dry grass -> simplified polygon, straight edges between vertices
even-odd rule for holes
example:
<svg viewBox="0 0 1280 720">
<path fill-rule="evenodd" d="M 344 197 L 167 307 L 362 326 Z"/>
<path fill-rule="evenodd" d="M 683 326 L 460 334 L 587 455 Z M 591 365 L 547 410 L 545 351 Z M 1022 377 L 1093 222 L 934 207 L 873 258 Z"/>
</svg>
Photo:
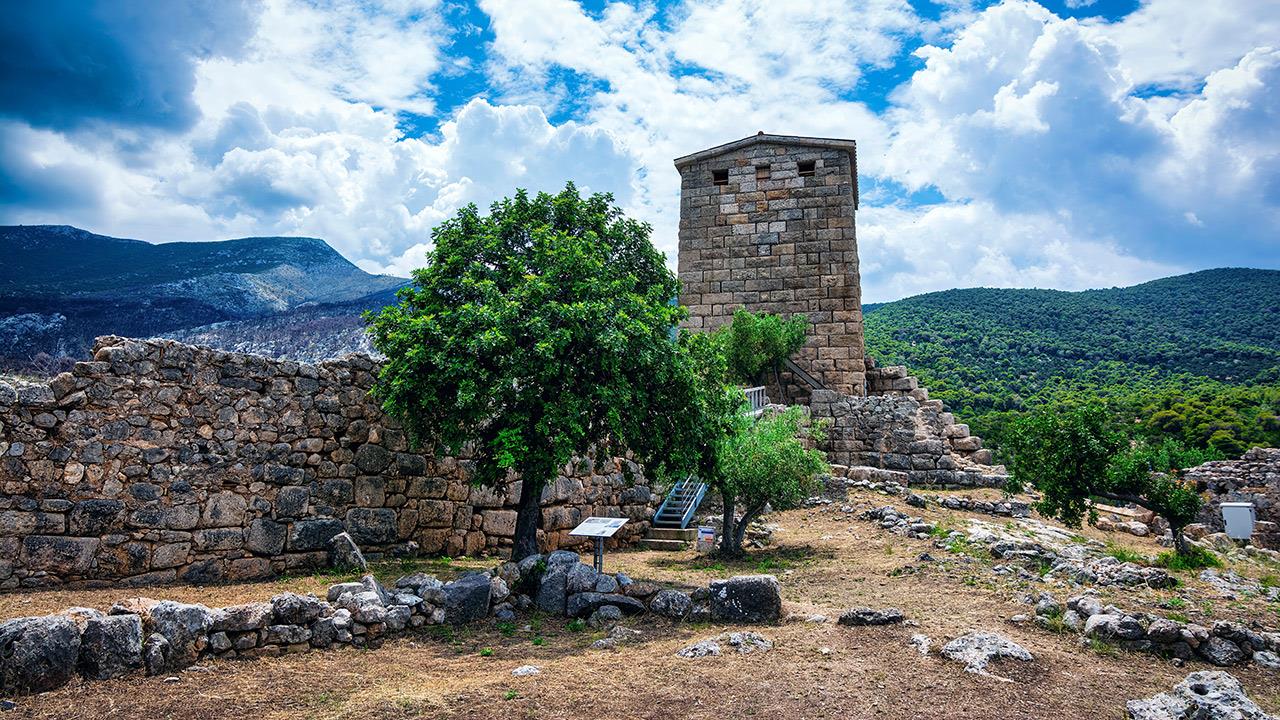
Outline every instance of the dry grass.
<svg viewBox="0 0 1280 720">
<path fill-rule="evenodd" d="M 90 718 L 512 718 L 1120 718 L 1124 701 L 1168 689 L 1188 672 L 1154 656 L 1084 649 L 1073 636 L 1010 623 L 1006 618 L 1029 609 L 1017 599 L 1036 586 L 993 576 L 986 558 L 965 559 L 933 548 L 929 542 L 904 539 L 838 513 L 814 509 L 781 513 L 774 546 L 731 564 L 689 553 L 617 552 L 606 556 L 607 569 L 645 579 L 692 586 L 735 573 L 765 571 L 779 575 L 789 613 L 802 617 L 817 612 L 833 617 L 854 605 L 899 606 L 918 627 L 852 628 L 796 620 L 760 630 L 777 644 L 768 654 L 686 660 L 673 656 L 676 649 L 730 628 L 671 624 L 649 619 L 631 625 L 645 632 L 645 640 L 610 653 L 589 649 L 593 634 L 569 632 L 561 618 L 531 618 L 534 627 L 507 637 L 492 623 L 390 642 L 378 651 L 345 650 L 249 661 L 214 661 L 180 675 L 178 682 L 139 677 L 99 683 L 76 683 L 55 692 L 22 700 L 11 717 Z M 998 630 L 1029 649 L 1037 661 L 1001 668 L 1015 683 L 971 675 L 935 655 L 921 656 L 906 640 L 919 631 L 940 642 L 972 629 Z M 264 598 L 283 589 L 321 592 L 335 578 L 314 577 L 218 588 L 167 588 L 151 594 L 218 605 Z M 120 591 L 75 591 L 0 597 L 0 615 L 30 614 L 77 604 L 103 607 L 128 594 Z M 1265 708 L 1280 709 L 1280 685 L 1273 674 L 1250 667 L 1233 671 Z M 1196 595 L 1200 589 L 1194 580 L 1178 591 L 1117 592 L 1111 599 L 1126 607 L 1154 604 L 1177 594 Z M 1214 612 L 1233 619 L 1263 618 L 1270 608 L 1223 606 Z M 929 519 L 961 527 L 967 514 L 929 509 Z M 1102 535 L 1150 555 L 1156 548 L 1150 540 Z M 541 666 L 541 675 L 515 679 L 509 672 L 523 663 Z M 914 558 L 925 550 L 949 562 L 917 563 Z M 860 496 L 861 505 L 886 504 L 886 498 Z M 457 564 L 426 563 L 441 571 Z"/>
</svg>

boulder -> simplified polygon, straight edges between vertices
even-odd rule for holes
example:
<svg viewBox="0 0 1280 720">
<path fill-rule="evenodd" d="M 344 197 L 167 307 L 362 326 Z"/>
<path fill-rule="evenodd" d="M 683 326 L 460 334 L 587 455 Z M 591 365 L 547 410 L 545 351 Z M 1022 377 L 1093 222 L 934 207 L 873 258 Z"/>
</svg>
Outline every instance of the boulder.
<svg viewBox="0 0 1280 720">
<path fill-rule="evenodd" d="M 730 623 L 778 623 L 781 613 L 781 589 L 776 577 L 769 575 L 750 575 L 734 577 L 710 583 L 710 613 L 712 621 Z"/>
<path fill-rule="evenodd" d="M 692 607 L 692 600 L 688 594 L 674 589 L 665 589 L 660 591 L 650 600 L 649 607 L 650 611 L 660 616 L 677 620 L 683 619 L 688 614 Z"/>
<path fill-rule="evenodd" d="M 140 616 L 134 614 L 105 616 L 89 619 L 81 635 L 78 663 L 80 673 L 86 678 L 100 680 L 118 677 L 143 666 L 142 649 L 142 621 Z"/>
<path fill-rule="evenodd" d="M 625 595 L 590 592 L 571 594 L 567 600 L 565 615 L 571 617 L 586 618 L 598 609 L 607 605 L 614 605 L 623 613 L 629 615 L 641 614 L 645 612 L 645 606 L 640 601 Z"/>
<path fill-rule="evenodd" d="M 404 630 L 407 626 L 411 617 L 412 613 L 408 606 L 401 604 L 394 604 L 387 607 L 386 612 L 386 618 L 385 622 L 389 631 L 396 632 Z"/>
<path fill-rule="evenodd" d="M 349 533 L 342 532 L 332 538 L 329 551 L 329 563 L 332 568 L 364 572 L 368 570 L 368 564 L 362 552 Z"/>
<path fill-rule="evenodd" d="M 80 631 L 75 622 L 63 616 L 17 618 L 0 624 L 0 694 L 13 695 L 43 692 L 62 686 L 75 675 L 80 646 Z"/>
<path fill-rule="evenodd" d="M 595 629 L 600 629 L 609 630 L 621 620 L 623 616 L 622 612 L 616 605 L 603 605 L 593 612 L 588 619 L 589 626 Z"/>
<path fill-rule="evenodd" d="M 905 618 L 902 612 L 896 608 L 875 609 L 867 607 L 860 607 L 851 609 L 842 614 L 838 620 L 838 624 L 850 626 L 870 626 L 885 625 L 903 622 Z"/>
<path fill-rule="evenodd" d="M 307 625 L 321 616 L 326 608 L 326 603 L 311 595 L 302 595 L 290 592 L 286 592 L 275 596 L 271 600 L 274 623 L 285 625 Z"/>
<path fill-rule="evenodd" d="M 1228 667 L 1243 663 L 1249 656 L 1240 646 L 1228 639 L 1216 636 L 1212 636 L 1206 641 L 1200 644 L 1196 649 L 1197 654 L 1209 662 L 1220 667 Z"/>
<path fill-rule="evenodd" d="M 579 563 L 570 567 L 566 579 L 566 593 L 570 595 L 585 592 L 593 592 L 600 576 L 593 566 Z"/>
<path fill-rule="evenodd" d="M 1275 716 L 1267 713 L 1249 698 L 1236 678 L 1224 671 L 1198 671 L 1190 674 L 1175 686 L 1171 693 L 1162 693 L 1146 699 L 1129 701 L 1126 705 L 1126 720 L 1277 720 Z"/>
<path fill-rule="evenodd" d="M 330 542 L 334 536 L 346 531 L 342 521 L 332 518 L 314 518 L 302 520 L 293 523 L 289 532 L 288 545 L 291 552 L 303 552 L 328 550 Z"/>
<path fill-rule="evenodd" d="M 554 564 L 548 563 L 546 568 L 540 580 L 535 598 L 535 604 L 539 610 L 556 615 L 561 615 L 565 613 L 567 597 L 567 576 L 576 564 L 576 560 L 573 564 L 562 562 Z"/>
<path fill-rule="evenodd" d="M 240 633 L 246 633 L 252 630 L 259 630 L 270 624 L 275 609 L 270 602 L 249 602 L 242 605 L 232 605 L 221 610 L 210 628 L 211 632 Z"/>
<path fill-rule="evenodd" d="M 167 671 L 170 667 L 170 661 L 171 645 L 165 637 L 159 633 L 152 633 L 145 641 L 143 647 L 144 666 L 148 675 L 158 675 Z"/>
<path fill-rule="evenodd" d="M 1144 630 L 1138 619 L 1132 616 L 1108 613 L 1101 613 L 1090 616 L 1084 625 L 1084 634 L 1089 637 L 1104 640 L 1134 640 L 1141 639 L 1144 634 Z"/>
<path fill-rule="evenodd" d="M 311 637 L 311 632 L 308 628 L 291 624 L 279 624 L 266 627 L 265 640 L 266 644 L 289 645 L 303 643 L 309 641 Z"/>
<path fill-rule="evenodd" d="M 481 573 L 471 573 L 463 576 L 444 586 L 445 602 L 445 616 L 448 622 L 459 625 L 486 617 L 489 610 L 491 591 L 491 585 L 488 575 Z"/>
<path fill-rule="evenodd" d="M 154 632 L 160 634 L 168 641 L 169 649 L 165 656 L 166 661 L 165 670 L 179 669 L 193 664 L 207 644 L 209 632 L 219 618 L 219 613 L 203 605 L 181 603 L 170 601 L 162 601 L 151 610 L 150 625 Z"/>
<path fill-rule="evenodd" d="M 330 586 L 326 594 L 326 600 L 334 604 L 344 593 L 355 593 L 364 592 L 367 588 L 361 582 L 346 582 L 344 583 L 338 583 Z"/>
<path fill-rule="evenodd" d="M 603 573 L 599 575 L 593 591 L 605 593 L 614 593 L 620 591 L 620 585 L 614 576 Z"/>
<path fill-rule="evenodd" d="M 337 599 L 340 607 L 350 612 L 351 616 L 358 622 L 366 624 L 380 623 L 385 622 L 386 612 L 385 605 L 376 591 L 364 590 L 360 592 L 346 592 Z"/>
</svg>

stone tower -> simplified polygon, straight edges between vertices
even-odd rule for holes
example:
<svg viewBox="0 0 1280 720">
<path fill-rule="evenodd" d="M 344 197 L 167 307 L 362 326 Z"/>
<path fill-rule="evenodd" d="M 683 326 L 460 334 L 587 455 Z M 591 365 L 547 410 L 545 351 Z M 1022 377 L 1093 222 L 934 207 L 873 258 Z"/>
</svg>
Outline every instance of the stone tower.
<svg viewBox="0 0 1280 720">
<path fill-rule="evenodd" d="M 682 288 L 680 300 L 690 311 L 689 328 L 713 329 L 729 322 L 737 307 L 789 316 L 804 315 L 812 325 L 809 340 L 795 359 L 796 365 L 826 388 L 846 395 L 863 396 L 866 385 L 860 285 L 854 222 L 857 200 L 855 142 L 850 140 L 759 134 L 678 158 L 674 162 L 682 177 L 678 267 Z M 788 376 L 789 383 L 806 392 L 810 388 L 798 378 Z"/>
</svg>

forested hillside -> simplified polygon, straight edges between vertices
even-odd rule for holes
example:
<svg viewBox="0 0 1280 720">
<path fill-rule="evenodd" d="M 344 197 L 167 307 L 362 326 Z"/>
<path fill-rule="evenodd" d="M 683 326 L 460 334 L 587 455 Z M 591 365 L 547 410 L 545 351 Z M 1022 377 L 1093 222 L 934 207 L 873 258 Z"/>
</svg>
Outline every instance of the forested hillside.
<svg viewBox="0 0 1280 720">
<path fill-rule="evenodd" d="M 866 352 L 882 364 L 904 364 L 981 434 L 998 442 L 1003 424 L 1014 415 L 1036 404 L 1093 395 L 1106 399 L 1125 420 L 1138 424 L 1140 432 L 1177 436 L 1194 445 L 1211 445 L 1230 455 L 1252 444 L 1280 445 L 1280 270 L 1218 269 L 1163 279 L 1128 288 L 1074 292 L 1002 289 L 968 289 L 932 293 L 869 307 L 866 312 Z"/>
</svg>

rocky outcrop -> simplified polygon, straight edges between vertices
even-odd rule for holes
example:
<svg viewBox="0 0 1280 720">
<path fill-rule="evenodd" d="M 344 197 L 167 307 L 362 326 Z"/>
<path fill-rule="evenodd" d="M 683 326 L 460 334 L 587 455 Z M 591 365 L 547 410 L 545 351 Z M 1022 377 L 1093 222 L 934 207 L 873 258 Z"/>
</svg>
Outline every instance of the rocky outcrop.
<svg viewBox="0 0 1280 720">
<path fill-rule="evenodd" d="M 1276 720 L 1276 716 L 1267 713 L 1247 696 L 1238 680 L 1228 673 L 1220 671 L 1199 671 L 1190 674 L 1175 686 L 1171 693 L 1162 693 L 1147 699 L 1129 701 L 1126 705 L 1126 720 Z"/>
<path fill-rule="evenodd" d="M 44 384 L 12 386 L 0 382 L 0 589 L 120 581 L 135 585 L 182 581 L 200 584 L 257 578 L 334 563 L 359 567 L 353 542 L 371 559 L 413 553 L 471 554 L 506 551 L 514 535 L 518 479 L 496 489 L 472 486 L 469 458 L 427 455 L 412 451 L 403 432 L 368 395 L 378 366 L 359 354 L 315 366 L 217 351 L 161 340 L 141 341 L 100 337 L 92 359 Z M 544 491 L 541 543 L 548 550 L 581 542 L 567 532 L 589 514 L 631 518 L 613 542 L 628 543 L 644 535 L 655 499 L 637 465 L 618 458 L 599 465 L 586 457 L 570 463 Z"/>
</svg>

